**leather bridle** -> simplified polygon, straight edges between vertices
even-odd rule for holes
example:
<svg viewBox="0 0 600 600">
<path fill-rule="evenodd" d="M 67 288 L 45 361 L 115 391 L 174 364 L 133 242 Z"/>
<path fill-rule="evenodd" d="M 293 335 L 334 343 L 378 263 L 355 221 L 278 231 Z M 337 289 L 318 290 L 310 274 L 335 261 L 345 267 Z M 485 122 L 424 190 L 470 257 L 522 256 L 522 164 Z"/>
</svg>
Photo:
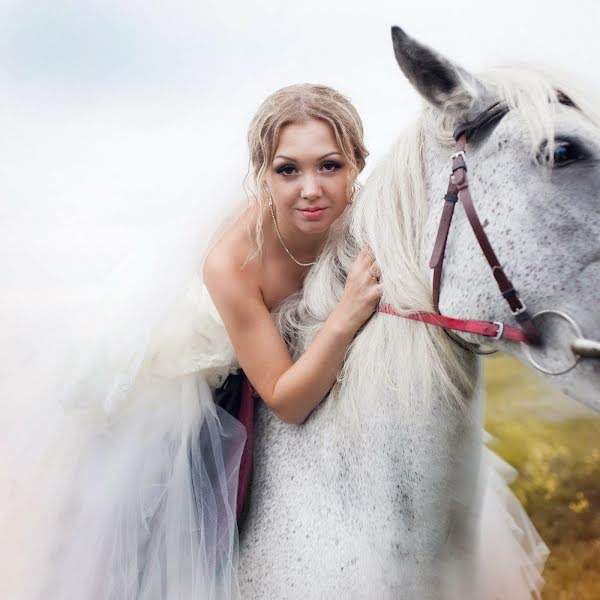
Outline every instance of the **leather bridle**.
<svg viewBox="0 0 600 600">
<path fill-rule="evenodd" d="M 479 344 L 472 344 L 453 334 L 449 330 L 473 333 L 497 340 L 504 339 L 523 343 L 526 355 L 534 367 L 547 374 L 556 375 L 565 373 L 574 368 L 581 358 L 600 358 L 600 342 L 583 338 L 581 330 L 574 319 L 562 311 L 554 310 L 541 311 L 532 316 L 499 262 L 477 214 L 469 189 L 465 151 L 466 145 L 480 130 L 502 119 L 510 109 L 503 103 L 497 102 L 474 119 L 459 126 L 453 134 L 457 144 L 457 152 L 451 156 L 452 168 L 441 217 L 429 266 L 433 269 L 433 302 L 435 313 L 423 311 L 407 312 L 398 312 L 389 304 L 380 304 L 378 311 L 407 318 L 442 327 L 452 340 L 465 349 L 478 354 L 488 354 L 492 352 L 480 350 Z M 495 321 L 481 321 L 451 318 L 438 313 L 444 256 L 455 207 L 459 200 L 463 205 L 466 215 L 501 292 L 508 304 L 519 327 L 514 327 Z M 542 347 L 542 338 L 534 320 L 548 313 L 565 320 L 574 330 L 576 337 L 570 346 L 575 358 L 567 368 L 556 371 L 547 370 L 532 357 L 531 347 Z"/>
</svg>

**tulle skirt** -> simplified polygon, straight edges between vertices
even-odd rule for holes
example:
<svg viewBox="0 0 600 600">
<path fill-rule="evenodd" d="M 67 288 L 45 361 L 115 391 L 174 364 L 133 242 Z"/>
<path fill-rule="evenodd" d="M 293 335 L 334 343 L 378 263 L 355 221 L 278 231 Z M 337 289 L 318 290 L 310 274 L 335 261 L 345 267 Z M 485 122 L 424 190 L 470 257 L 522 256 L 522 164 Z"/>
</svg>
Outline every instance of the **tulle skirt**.
<svg viewBox="0 0 600 600">
<path fill-rule="evenodd" d="M 483 586 L 483 600 L 529 600 L 533 597 L 540 599 L 544 581 L 542 574 L 544 565 L 550 551 L 543 541 L 517 498 L 507 485 L 517 477 L 515 469 L 484 446 L 483 463 L 484 490 L 480 531 L 481 578 Z"/>
<path fill-rule="evenodd" d="M 102 423 L 88 413 L 68 415 L 54 439 L 27 474 L 27 480 L 10 482 L 10 489 L 3 490 L 1 523 L 3 534 L 0 583 L 1 597 L 14 599 L 99 600 L 222 599 L 237 598 L 237 535 L 235 519 L 239 463 L 246 433 L 238 421 L 213 404 L 210 388 L 202 377 L 189 375 L 170 381 L 148 381 L 139 385 L 127 410 L 116 418 Z"/>
<path fill-rule="evenodd" d="M 183 226 L 167 241 L 167 234 L 124 262 L 72 315 L 65 315 L 56 324 L 48 323 L 43 335 L 20 341 L 20 358 L 7 369 L 0 364 L 0 528 L 0 598 L 8 600 L 174 600 L 238 598 L 236 502 L 240 459 L 246 438 L 245 428 L 213 402 L 212 392 L 238 365 L 223 325 L 196 272 L 206 241 L 191 222 L 187 232 Z"/>
</svg>

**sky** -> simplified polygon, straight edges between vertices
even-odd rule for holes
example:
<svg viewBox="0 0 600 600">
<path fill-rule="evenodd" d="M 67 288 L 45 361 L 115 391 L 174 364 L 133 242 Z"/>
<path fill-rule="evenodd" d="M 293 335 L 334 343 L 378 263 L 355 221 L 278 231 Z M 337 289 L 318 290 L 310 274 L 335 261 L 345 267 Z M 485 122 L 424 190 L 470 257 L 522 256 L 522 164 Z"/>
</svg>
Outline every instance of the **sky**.
<svg viewBox="0 0 600 600">
<path fill-rule="evenodd" d="M 407 2 L 380 0 L 276 1 L 172 0 L 166 3 L 149 0 L 0 0 L 0 327 L 10 328 L 10 312 L 18 307 L 25 313 L 42 298 L 49 310 L 76 298 L 79 290 L 97 284 L 124 255 L 155 237 L 189 213 L 205 215 L 207 220 L 243 195 L 242 180 L 246 170 L 245 136 L 248 123 L 263 98 L 284 85 L 306 81 L 330 84 L 350 97 L 364 120 L 367 145 L 371 153 L 367 173 L 417 111 L 421 102 L 395 64 L 389 29 L 394 24 L 473 71 L 513 61 L 540 62 L 568 70 L 599 90 L 600 4 L 591 0 L 563 1 L 468 0 Z"/>
</svg>

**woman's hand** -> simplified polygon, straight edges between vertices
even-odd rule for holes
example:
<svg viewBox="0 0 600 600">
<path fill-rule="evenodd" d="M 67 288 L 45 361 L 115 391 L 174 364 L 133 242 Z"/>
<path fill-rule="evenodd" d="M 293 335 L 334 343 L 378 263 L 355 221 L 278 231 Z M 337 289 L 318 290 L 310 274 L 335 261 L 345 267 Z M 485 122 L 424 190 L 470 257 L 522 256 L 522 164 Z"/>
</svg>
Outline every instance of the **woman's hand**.
<svg viewBox="0 0 600 600">
<path fill-rule="evenodd" d="M 343 321 L 356 332 L 371 316 L 377 307 L 383 292 L 383 287 L 379 282 L 380 271 L 371 250 L 364 246 L 353 264 L 347 278 L 345 288 L 341 299 L 335 310 Z"/>
</svg>

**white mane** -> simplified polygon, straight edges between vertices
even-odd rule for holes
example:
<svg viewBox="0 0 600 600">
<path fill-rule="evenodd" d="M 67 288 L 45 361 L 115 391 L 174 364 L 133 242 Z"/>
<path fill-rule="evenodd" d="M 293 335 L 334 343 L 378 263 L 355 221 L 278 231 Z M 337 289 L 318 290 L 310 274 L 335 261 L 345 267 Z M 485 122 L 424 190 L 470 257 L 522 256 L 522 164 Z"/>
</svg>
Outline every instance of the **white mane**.
<svg viewBox="0 0 600 600">
<path fill-rule="evenodd" d="M 371 174 L 347 217 L 343 235 L 331 243 L 307 277 L 303 290 L 286 302 L 277 313 L 278 325 L 290 343 L 295 357 L 307 347 L 340 299 L 347 274 L 361 246 L 368 244 L 375 251 L 385 290 L 382 302 L 392 304 L 398 311 L 432 310 L 431 271 L 426 264 L 431 248 L 423 249 L 423 235 L 429 210 L 424 151 L 426 145 L 436 144 L 446 154 L 453 144 L 452 131 L 457 124 L 448 111 L 442 111 L 426 106 L 415 124 L 403 132 L 386 157 Z M 442 329 L 409 320 L 376 313 L 351 344 L 339 380 L 331 391 L 326 410 L 337 410 L 336 420 L 346 415 L 357 423 L 382 398 L 394 398 L 403 415 L 412 415 L 431 407 L 423 407 L 424 402 L 442 398 L 461 409 L 465 408 L 465 401 L 473 394 L 477 379 L 476 362 L 450 341 Z M 554 136 L 553 126 L 558 92 L 568 97 L 587 118 L 600 125 L 600 118 L 579 88 L 565 77 L 538 67 L 520 65 L 492 70 L 479 77 L 496 100 L 504 100 L 517 115 L 529 132 L 533 157 L 544 138 L 551 144 Z"/>
</svg>

